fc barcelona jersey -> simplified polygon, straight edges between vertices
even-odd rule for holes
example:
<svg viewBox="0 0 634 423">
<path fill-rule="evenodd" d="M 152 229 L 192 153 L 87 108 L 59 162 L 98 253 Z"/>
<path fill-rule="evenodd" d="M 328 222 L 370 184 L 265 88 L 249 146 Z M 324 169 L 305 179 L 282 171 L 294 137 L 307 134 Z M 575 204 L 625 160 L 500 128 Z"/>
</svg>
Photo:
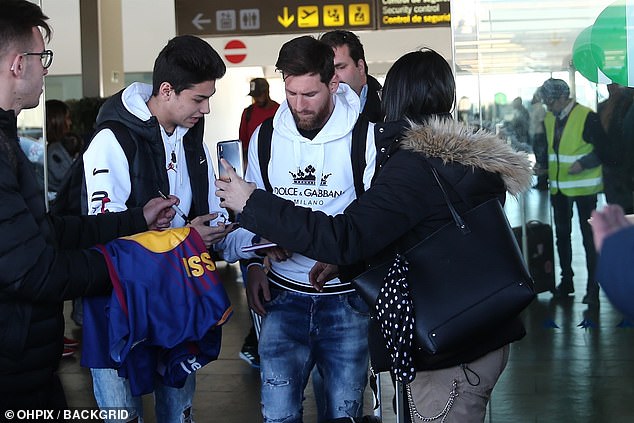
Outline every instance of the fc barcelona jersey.
<svg viewBox="0 0 634 423">
<path fill-rule="evenodd" d="M 165 352 L 205 340 L 201 345 L 208 347 L 208 339 L 216 339 L 220 343 L 219 328 L 230 316 L 232 311 L 228 297 L 218 276 L 215 265 L 197 232 L 185 227 L 161 231 L 152 231 L 118 239 L 97 247 L 103 253 L 106 260 L 113 286 L 112 296 L 103 301 L 99 298 L 85 300 L 83 365 L 90 367 L 127 368 L 126 373 L 134 372 L 134 368 L 125 365 L 126 359 L 136 347 L 143 354 L 133 354 L 133 360 L 139 368 L 155 365 L 157 358 L 171 356 Z M 144 365 L 138 360 L 146 356 L 148 361 Z M 214 360 L 217 356 L 219 344 L 211 348 L 216 350 Z M 159 367 L 164 368 L 169 363 L 158 363 Z"/>
</svg>

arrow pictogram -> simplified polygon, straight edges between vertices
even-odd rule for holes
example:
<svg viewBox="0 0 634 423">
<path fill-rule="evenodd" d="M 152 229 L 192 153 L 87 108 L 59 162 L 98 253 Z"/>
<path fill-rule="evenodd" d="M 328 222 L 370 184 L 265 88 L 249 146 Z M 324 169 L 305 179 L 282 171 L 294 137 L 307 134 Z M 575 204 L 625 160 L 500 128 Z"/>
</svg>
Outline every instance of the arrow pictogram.
<svg viewBox="0 0 634 423">
<path fill-rule="evenodd" d="M 295 18 L 294 14 L 289 16 L 288 11 L 288 7 L 284 7 L 283 9 L 284 13 L 283 17 L 278 15 L 277 19 L 280 24 L 286 28 L 287 28 L 293 23 L 295 19 Z"/>
<path fill-rule="evenodd" d="M 204 29 L 203 24 L 210 24 L 211 22 L 211 18 L 203 19 L 203 13 L 199 13 L 193 18 L 192 23 L 198 30 L 202 30 Z"/>
</svg>

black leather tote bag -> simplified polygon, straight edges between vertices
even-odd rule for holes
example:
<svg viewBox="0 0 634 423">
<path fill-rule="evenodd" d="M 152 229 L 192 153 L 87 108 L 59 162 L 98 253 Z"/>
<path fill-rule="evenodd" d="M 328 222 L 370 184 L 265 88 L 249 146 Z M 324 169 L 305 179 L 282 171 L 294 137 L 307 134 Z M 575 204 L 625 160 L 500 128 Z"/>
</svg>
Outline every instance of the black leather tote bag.
<svg viewBox="0 0 634 423">
<path fill-rule="evenodd" d="M 520 313 L 535 297 L 533 283 L 516 240 L 500 202 L 496 199 L 489 200 L 460 215 L 453 207 L 435 169 L 431 167 L 454 219 L 401 255 L 400 259 L 405 259 L 407 271 L 407 284 L 414 314 L 414 348 L 419 348 L 432 355 L 456 350 L 480 334 L 489 333 Z M 371 307 L 375 320 L 377 315 L 376 305 L 379 292 L 386 282 L 388 270 L 396 261 L 390 261 L 367 270 L 352 281 L 358 292 Z M 399 327 L 398 322 L 381 321 L 381 326 Z M 383 304 L 388 307 L 390 302 L 384 299 Z M 391 315 L 383 311 L 382 316 Z"/>
</svg>

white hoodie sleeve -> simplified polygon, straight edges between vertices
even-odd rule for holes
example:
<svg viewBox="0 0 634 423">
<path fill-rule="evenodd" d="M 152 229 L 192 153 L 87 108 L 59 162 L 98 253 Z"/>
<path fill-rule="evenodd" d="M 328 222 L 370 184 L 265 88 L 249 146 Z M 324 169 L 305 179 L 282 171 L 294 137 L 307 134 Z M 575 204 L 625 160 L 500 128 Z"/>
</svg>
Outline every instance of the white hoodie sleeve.
<svg viewBox="0 0 634 423">
<path fill-rule="evenodd" d="M 92 215 L 103 213 L 107 211 L 117 212 L 127 209 L 126 202 L 131 194 L 131 185 L 128 161 L 124 151 L 111 130 L 103 129 L 93 138 L 83 155 L 88 205 L 88 214 Z"/>
<path fill-rule="evenodd" d="M 258 138 L 261 125 L 259 125 L 253 133 L 250 140 L 248 148 L 248 163 L 244 179 L 249 182 L 253 182 L 256 184 L 257 188 L 264 189 L 264 184 L 262 179 L 259 160 L 258 153 L 258 145 L 259 141 Z"/>
<path fill-rule="evenodd" d="M 257 257 L 257 255 L 253 252 L 244 252 L 240 249 L 245 246 L 250 246 L 253 238 L 254 234 L 247 230 L 242 228 L 238 228 L 230 233 L 219 243 L 213 245 L 213 250 L 221 253 L 224 260 L 230 263 L 236 262 L 241 259 L 247 259 Z"/>
</svg>

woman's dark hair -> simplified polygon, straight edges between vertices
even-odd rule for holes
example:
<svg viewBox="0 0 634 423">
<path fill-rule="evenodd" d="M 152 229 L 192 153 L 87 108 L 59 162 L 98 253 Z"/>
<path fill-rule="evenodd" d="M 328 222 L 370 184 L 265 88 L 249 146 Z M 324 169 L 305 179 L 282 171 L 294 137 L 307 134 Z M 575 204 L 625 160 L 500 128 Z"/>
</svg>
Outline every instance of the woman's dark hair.
<svg viewBox="0 0 634 423">
<path fill-rule="evenodd" d="M 83 151 L 84 143 L 83 139 L 77 134 L 72 132 L 68 132 L 61 140 L 62 145 L 73 159 L 74 159 Z"/>
<path fill-rule="evenodd" d="M 424 122 L 430 115 L 451 113 L 455 102 L 455 82 L 451 68 L 445 59 L 432 49 L 423 49 L 405 54 L 394 63 L 387 73 L 382 92 L 382 100 L 381 105 L 386 121 L 393 121 L 403 119 L 409 119 L 418 123 Z"/>
<path fill-rule="evenodd" d="M 226 66 L 217 52 L 206 41 L 191 35 L 183 35 L 172 38 L 155 59 L 153 71 L 153 95 L 157 95 L 161 84 L 165 82 L 169 82 L 176 94 L 197 84 L 222 78 L 226 71 Z"/>
<path fill-rule="evenodd" d="M 48 144 L 61 141 L 66 134 L 71 129 L 66 126 L 66 119 L 70 112 L 69 106 L 65 102 L 58 100 L 52 99 L 45 102 L 46 124 L 46 136 Z"/>
<path fill-rule="evenodd" d="M 322 83 L 327 84 L 331 81 L 335 73 L 334 64 L 334 53 L 332 48 L 328 45 L 310 36 L 301 36 L 287 42 L 281 47 L 276 64 L 276 68 L 282 73 L 284 79 L 288 76 L 296 76 L 318 74 Z"/>
</svg>

